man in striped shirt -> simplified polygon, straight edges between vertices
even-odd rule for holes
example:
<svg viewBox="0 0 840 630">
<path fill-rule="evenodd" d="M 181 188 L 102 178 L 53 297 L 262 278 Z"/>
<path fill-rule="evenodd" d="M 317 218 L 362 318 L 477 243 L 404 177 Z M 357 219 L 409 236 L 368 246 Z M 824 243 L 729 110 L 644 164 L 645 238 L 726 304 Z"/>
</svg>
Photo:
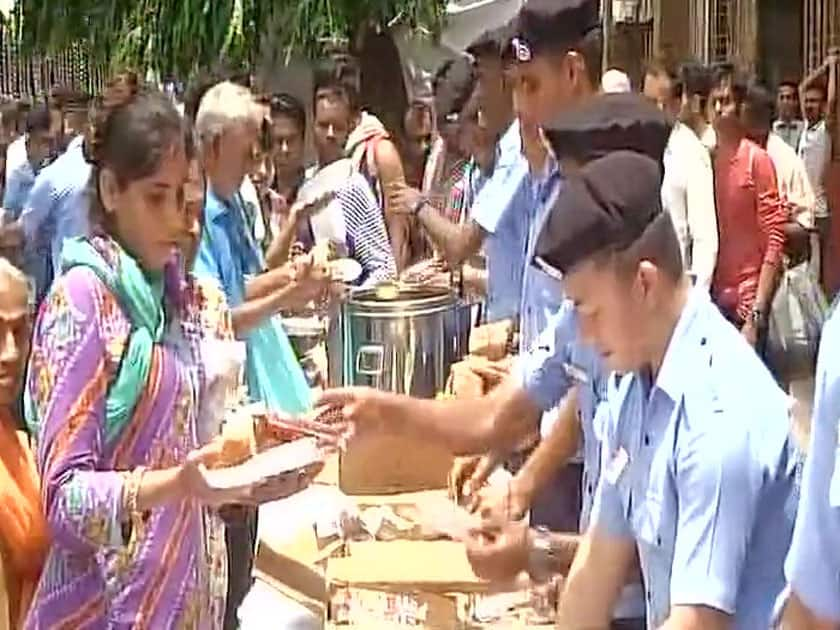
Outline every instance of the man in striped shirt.
<svg viewBox="0 0 840 630">
<path fill-rule="evenodd" d="M 393 279 L 396 275 L 396 267 L 382 211 L 365 177 L 357 172 L 353 172 L 345 184 L 338 190 L 332 204 L 340 205 L 340 213 L 333 212 L 331 216 L 338 216 L 344 221 L 343 229 L 346 251 L 341 253 L 354 259 L 362 266 L 362 274 L 357 283 L 363 286 L 376 284 L 384 280 Z M 329 206 L 325 212 L 330 212 Z"/>
<path fill-rule="evenodd" d="M 365 176 L 359 172 L 352 170 L 349 161 L 344 160 L 347 164 L 347 179 L 336 191 L 336 198 L 318 214 L 338 224 L 329 226 L 329 234 L 343 234 L 342 254 L 354 259 L 362 266 L 362 274 L 357 282 L 363 285 L 373 284 L 396 277 L 396 266 L 383 212 Z M 325 100 L 316 100 L 315 123 L 330 128 L 348 128 L 353 125 L 351 108 L 332 102 L 328 108 Z M 338 161 L 328 149 L 333 143 L 333 131 L 326 133 L 314 133 L 314 139 L 321 160 L 316 168 L 307 172 L 308 180 L 317 177 L 321 169 L 334 164 Z M 301 222 L 305 249 L 324 239 L 311 217 L 304 213 L 290 215 L 290 220 Z"/>
</svg>

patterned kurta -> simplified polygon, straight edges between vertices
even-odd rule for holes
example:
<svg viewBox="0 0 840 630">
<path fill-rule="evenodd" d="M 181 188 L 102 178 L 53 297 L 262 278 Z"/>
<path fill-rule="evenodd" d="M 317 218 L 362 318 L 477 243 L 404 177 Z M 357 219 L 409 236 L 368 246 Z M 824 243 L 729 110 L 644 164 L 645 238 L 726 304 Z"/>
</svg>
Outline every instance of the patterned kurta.
<svg viewBox="0 0 840 630">
<path fill-rule="evenodd" d="M 37 461 L 43 484 L 43 500 L 53 542 L 27 624 L 28 628 L 221 628 L 227 580 L 223 523 L 216 513 L 188 500 L 150 510 L 128 527 L 129 516 L 123 493 L 128 472 L 141 465 L 153 470 L 176 466 L 199 444 L 197 421 L 204 379 L 201 357 L 202 335 L 232 336 L 228 312 L 214 292 L 192 284 L 180 288 L 176 302 L 181 315 L 169 328 L 163 343 L 155 346 L 148 383 L 138 402 L 132 419 L 111 444 L 105 438 L 105 402 L 108 385 L 113 381 L 130 331 L 129 321 L 115 299 L 90 269 L 75 267 L 59 279 L 44 304 L 34 336 L 28 384 L 39 418 Z M 208 305 L 223 315 L 208 318 Z"/>
</svg>

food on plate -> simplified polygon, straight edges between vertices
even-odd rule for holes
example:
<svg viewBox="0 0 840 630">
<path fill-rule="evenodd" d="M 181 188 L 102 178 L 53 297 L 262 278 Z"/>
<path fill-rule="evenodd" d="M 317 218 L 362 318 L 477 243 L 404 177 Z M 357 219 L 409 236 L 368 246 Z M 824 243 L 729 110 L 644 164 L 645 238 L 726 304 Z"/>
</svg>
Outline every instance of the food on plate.
<svg viewBox="0 0 840 630">
<path fill-rule="evenodd" d="M 249 413 L 245 413 L 240 410 L 240 412 L 229 414 L 223 426 L 221 435 L 216 439 L 220 441 L 220 456 L 216 466 L 229 466 L 241 463 L 257 452 L 257 446 L 253 416 Z"/>
<path fill-rule="evenodd" d="M 213 488 L 220 489 L 244 488 L 294 473 L 304 476 L 310 473 L 313 468 L 321 465 L 323 458 L 315 438 L 302 438 L 269 449 L 253 456 L 239 464 L 211 470 L 207 472 L 207 481 Z"/>
<path fill-rule="evenodd" d="M 363 270 L 361 264 L 353 258 L 340 258 L 329 261 L 329 267 L 331 272 L 331 276 L 334 280 L 348 284 L 355 282 L 362 274 Z"/>
</svg>

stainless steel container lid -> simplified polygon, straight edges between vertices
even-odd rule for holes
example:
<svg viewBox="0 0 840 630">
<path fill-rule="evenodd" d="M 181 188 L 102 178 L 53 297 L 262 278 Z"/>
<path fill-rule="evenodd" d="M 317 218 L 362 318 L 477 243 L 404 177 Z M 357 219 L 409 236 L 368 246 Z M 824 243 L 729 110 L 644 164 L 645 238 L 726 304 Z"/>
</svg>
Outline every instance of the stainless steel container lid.
<svg viewBox="0 0 840 630">
<path fill-rule="evenodd" d="M 456 297 L 450 289 L 439 287 L 430 287 L 396 284 L 386 284 L 373 288 L 354 291 L 350 296 L 347 302 L 347 307 L 354 313 L 362 313 L 374 315 L 413 315 L 441 311 L 452 307 L 456 301 Z"/>
</svg>

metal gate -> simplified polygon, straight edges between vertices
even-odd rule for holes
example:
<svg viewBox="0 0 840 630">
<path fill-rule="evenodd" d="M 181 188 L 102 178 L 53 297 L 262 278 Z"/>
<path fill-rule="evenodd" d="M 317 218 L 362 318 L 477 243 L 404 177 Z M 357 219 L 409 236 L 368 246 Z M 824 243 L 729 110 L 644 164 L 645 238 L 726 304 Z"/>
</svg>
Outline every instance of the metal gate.
<svg viewBox="0 0 840 630">
<path fill-rule="evenodd" d="M 58 54 L 45 56 L 25 56 L 20 51 L 15 37 L 8 29 L 0 27 L 0 96 L 23 97 L 34 97 L 46 94 L 54 85 L 62 85 L 92 93 L 98 92 L 104 84 L 105 74 L 103 68 L 90 62 L 85 43 L 79 42 Z"/>
<path fill-rule="evenodd" d="M 840 0 L 803 0 L 804 5 L 803 16 L 803 22 L 804 32 L 803 36 L 805 72 L 809 72 L 822 64 L 830 47 L 840 44 L 838 29 L 840 25 Z"/>
</svg>

